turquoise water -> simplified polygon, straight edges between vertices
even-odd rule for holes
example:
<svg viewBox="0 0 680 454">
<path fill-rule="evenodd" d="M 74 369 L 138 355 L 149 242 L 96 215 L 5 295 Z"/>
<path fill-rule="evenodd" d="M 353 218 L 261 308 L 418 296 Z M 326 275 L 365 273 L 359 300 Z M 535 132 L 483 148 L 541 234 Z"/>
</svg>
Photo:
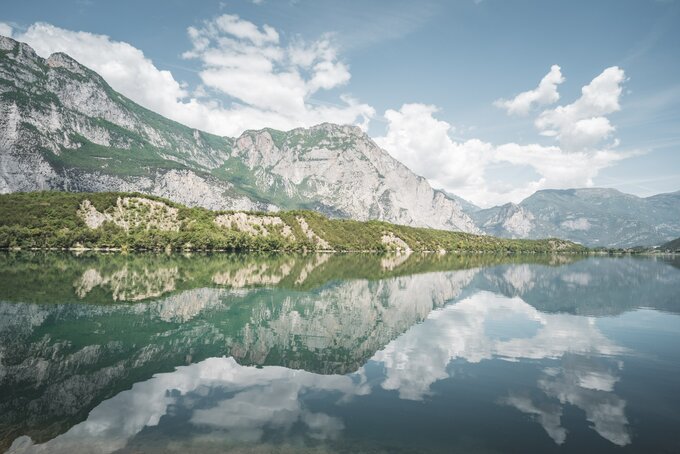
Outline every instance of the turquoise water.
<svg viewBox="0 0 680 454">
<path fill-rule="evenodd" d="M 318 255 L 308 256 L 222 255 L 89 255 L 10 253 L 0 256 L 0 451 L 23 453 L 297 452 L 438 452 L 680 452 L 680 263 L 677 259 L 546 257 Z"/>
</svg>

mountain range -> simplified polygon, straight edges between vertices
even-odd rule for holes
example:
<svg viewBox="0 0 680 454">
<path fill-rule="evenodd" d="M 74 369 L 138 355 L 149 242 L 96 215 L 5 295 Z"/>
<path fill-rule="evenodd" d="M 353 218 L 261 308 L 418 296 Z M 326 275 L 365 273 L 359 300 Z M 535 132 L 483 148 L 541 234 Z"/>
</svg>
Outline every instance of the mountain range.
<svg viewBox="0 0 680 454">
<path fill-rule="evenodd" d="M 680 231 L 680 191 L 643 198 L 621 192 L 614 189 L 584 188 L 585 189 L 545 190 L 538 191 L 518 204 L 509 204 L 482 210 L 468 211 L 478 227 L 488 234 L 511 238 L 530 238 L 553 237 L 563 238 L 593 247 L 630 247 L 638 245 L 657 245 L 676 237 Z"/>
<path fill-rule="evenodd" d="M 239 138 L 221 137 L 186 127 L 147 110 L 116 92 L 98 75 L 63 53 L 57 53 L 44 60 L 27 45 L 8 38 L 0 38 L 0 192 L 29 191 L 44 189 L 75 191 L 137 191 L 164 197 L 189 205 L 199 205 L 213 209 L 263 210 L 307 208 L 334 216 L 361 220 L 378 219 L 401 224 L 478 233 L 477 229 L 458 203 L 441 191 L 433 190 L 425 178 L 416 175 L 378 146 L 357 127 L 328 124 L 285 132 L 268 129 L 244 132 Z"/>
<path fill-rule="evenodd" d="M 660 244 L 680 235 L 680 192 L 641 198 L 608 189 L 543 190 L 518 203 L 483 210 L 454 195 L 432 188 L 426 179 L 417 175 L 382 149 L 358 127 L 326 123 L 284 132 L 268 128 L 246 131 L 236 138 L 222 137 L 185 126 L 154 113 L 113 90 L 102 77 L 65 54 L 56 52 L 44 60 L 28 45 L 0 35 L 0 193 L 43 190 L 90 192 L 111 191 L 138 192 L 164 197 L 183 204 L 214 209 L 276 211 L 294 209 L 311 209 L 333 217 L 363 220 L 376 219 L 400 224 L 516 238 L 560 237 L 592 246 L 620 247 Z"/>
</svg>

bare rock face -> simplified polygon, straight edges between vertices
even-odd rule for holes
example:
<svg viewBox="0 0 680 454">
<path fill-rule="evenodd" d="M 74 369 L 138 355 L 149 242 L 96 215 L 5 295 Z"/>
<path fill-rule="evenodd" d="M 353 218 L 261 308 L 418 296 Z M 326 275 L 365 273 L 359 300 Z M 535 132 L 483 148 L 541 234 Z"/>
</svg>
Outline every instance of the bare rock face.
<svg viewBox="0 0 680 454">
<path fill-rule="evenodd" d="M 280 209 L 315 209 L 328 215 L 362 220 L 377 219 L 401 224 L 471 232 L 478 232 L 472 221 L 462 210 L 460 203 L 442 192 L 433 190 L 425 179 L 416 175 L 378 146 L 357 127 L 327 124 L 284 132 L 267 129 L 246 132 L 236 139 L 220 137 L 186 127 L 147 110 L 114 91 L 100 76 L 63 53 L 55 53 L 46 59 L 40 58 L 28 45 L 0 36 L 0 193 L 53 189 L 69 191 L 134 191 L 167 198 L 183 204 L 214 209 L 274 211 Z"/>
<path fill-rule="evenodd" d="M 285 223 L 280 217 L 269 215 L 258 215 L 239 212 L 219 215 L 213 220 L 218 226 L 247 233 L 254 236 L 269 236 L 270 230 L 279 231 L 284 238 L 295 240 L 295 236 L 290 226 Z"/>
<path fill-rule="evenodd" d="M 98 211 L 88 199 L 84 200 L 79 207 L 78 214 L 89 228 L 94 229 L 98 228 L 105 222 L 111 222 L 127 231 L 133 228 L 155 229 L 163 231 L 179 231 L 180 223 L 178 216 L 178 209 L 162 202 L 139 197 L 119 197 L 116 206 L 103 213 Z"/>
<path fill-rule="evenodd" d="M 493 235 L 514 238 L 528 238 L 535 226 L 533 214 L 528 210 L 517 204 L 510 203 L 505 205 L 488 210 L 483 210 L 473 214 L 479 222 L 479 226 L 486 232 Z"/>
<path fill-rule="evenodd" d="M 378 219 L 399 224 L 469 232 L 479 232 L 470 218 L 464 213 L 459 202 L 440 191 L 434 190 L 425 178 L 418 176 L 378 146 L 358 127 L 325 123 L 314 127 L 295 129 L 285 133 L 271 130 L 247 131 L 235 141 L 231 156 L 241 160 L 253 175 L 255 184 L 261 192 L 278 191 L 292 199 L 301 201 L 300 205 L 309 204 L 326 214 L 361 220 Z"/>
</svg>

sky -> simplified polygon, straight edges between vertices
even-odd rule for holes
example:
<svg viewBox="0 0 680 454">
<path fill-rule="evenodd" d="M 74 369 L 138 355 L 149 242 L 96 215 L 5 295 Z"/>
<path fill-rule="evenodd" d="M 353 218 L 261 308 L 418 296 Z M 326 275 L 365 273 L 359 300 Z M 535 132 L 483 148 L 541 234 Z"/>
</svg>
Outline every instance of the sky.
<svg viewBox="0 0 680 454">
<path fill-rule="evenodd" d="M 221 135 L 236 136 L 247 129 L 270 127 L 284 130 L 326 122 L 358 124 L 384 149 L 437 187 L 463 197 L 482 207 L 520 201 L 540 189 L 583 187 L 609 187 L 641 196 L 680 190 L 680 0 L 616 0 L 586 1 L 526 0 L 392 1 L 262 0 L 190 1 L 4 0 L 0 12 L 0 33 L 30 44 L 43 58 L 61 50 L 98 72 L 115 89 L 144 106 L 187 125 Z"/>
</svg>

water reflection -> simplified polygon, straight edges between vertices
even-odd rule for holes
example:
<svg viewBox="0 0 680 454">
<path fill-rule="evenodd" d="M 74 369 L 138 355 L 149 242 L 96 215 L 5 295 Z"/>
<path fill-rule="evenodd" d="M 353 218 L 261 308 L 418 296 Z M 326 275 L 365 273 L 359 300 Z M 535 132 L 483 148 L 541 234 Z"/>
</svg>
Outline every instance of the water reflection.
<svg viewBox="0 0 680 454">
<path fill-rule="evenodd" d="M 462 359 L 471 364 L 496 358 L 511 361 L 557 359 L 560 363 L 543 369 L 535 387 L 541 395 L 512 390 L 499 403 L 512 406 L 536 419 L 557 444 L 564 443 L 568 432 L 560 425 L 561 408 L 567 403 L 581 408 L 600 435 L 613 443 L 624 445 L 630 442 L 624 410 L 625 402 L 613 392 L 619 366 L 609 358 L 626 352 L 603 335 L 591 318 L 562 314 L 542 314 L 520 299 L 481 291 L 456 303 L 432 312 L 422 324 L 414 326 L 373 356 L 369 362 L 380 364 L 382 376 L 368 384 L 365 366 L 350 375 L 323 375 L 275 366 L 259 368 L 241 366 L 232 358 L 211 358 L 190 366 L 180 367 L 175 372 L 158 375 L 102 403 L 91 412 L 86 421 L 77 425 L 64 434 L 42 445 L 34 445 L 25 437 L 14 442 L 13 452 L 69 452 L 78 446 L 97 447 L 97 452 L 108 453 L 121 448 L 146 427 L 157 426 L 163 416 L 183 419 L 203 438 L 207 427 L 213 437 L 234 444 L 261 442 L 266 434 L 279 433 L 320 440 L 339 438 L 345 422 L 337 416 L 311 410 L 305 402 L 311 394 L 323 396 L 336 406 L 348 406 L 354 397 L 370 394 L 375 386 L 396 392 L 399 399 L 420 400 L 432 395 L 431 387 L 436 382 L 450 377 L 447 367 L 453 360 Z M 539 327 L 533 335 L 524 338 L 498 339 L 486 329 L 488 318 L 516 320 L 517 316 L 538 323 Z"/>
<path fill-rule="evenodd" d="M 181 259 L 154 270 L 147 262 L 144 274 L 139 263 L 84 263 L 66 289 L 55 290 L 68 301 L 43 302 L 50 296 L 31 295 L 30 303 L 18 303 L 25 295 L 13 287 L 2 289 L 0 308 L 0 436 L 9 452 L 79 452 L 87 445 L 88 452 L 192 450 L 228 450 L 259 446 L 264 450 L 390 450 L 393 434 L 405 432 L 397 427 L 382 435 L 376 428 L 370 441 L 352 422 L 361 413 L 383 418 L 382 409 L 417 402 L 431 409 L 426 415 L 404 412 L 399 423 L 407 426 L 412 418 L 441 419 L 434 407 L 487 365 L 494 371 L 479 407 L 487 419 L 503 418 L 503 424 L 521 431 L 533 427 L 545 433 L 554 446 L 567 446 L 574 435 L 564 416 L 575 407 L 595 434 L 612 446 L 635 446 L 627 400 L 619 389 L 627 360 L 638 353 L 604 333 L 597 316 L 619 314 L 641 306 L 679 311 L 680 270 L 664 262 L 626 259 L 548 260 L 537 263 L 489 263 L 414 255 L 384 267 L 384 257 L 327 256 L 255 258 L 203 259 L 202 270 Z M 454 446 L 458 436 L 454 429 L 445 445 L 420 441 L 415 451 Z M 159 291 L 166 296 L 146 296 L 141 304 L 114 303 Z M 475 446 L 495 449 L 491 440 L 480 438 Z M 73 303 L 83 297 L 108 304 Z M 440 411 L 453 415 L 460 411 L 454 406 Z M 160 286 L 143 284 L 143 275 Z"/>
<path fill-rule="evenodd" d="M 370 254 L 269 255 L 265 254 L 188 254 L 184 255 L 142 254 L 129 255 L 92 253 L 79 255 L 35 252 L 8 253 L 0 251 L 0 297 L 5 301 L 48 303 L 65 303 L 70 302 L 103 304 L 151 300 L 189 289 L 211 287 L 236 289 L 274 286 L 298 290 L 308 290 L 321 286 L 330 281 L 342 279 L 376 279 L 430 272 L 469 269 L 528 260 L 533 263 L 550 264 L 582 260 L 580 256 L 557 257 L 553 256 L 534 256 L 530 257 L 475 255 L 469 256 L 408 254 L 385 256 Z"/>
<path fill-rule="evenodd" d="M 130 439 L 147 427 L 158 426 L 161 418 L 178 419 L 200 429 L 195 435 L 197 439 L 213 438 L 235 444 L 258 442 L 263 439 L 266 430 L 289 433 L 298 424 L 297 430 L 306 436 L 316 439 L 336 438 L 344 427 L 341 419 L 319 412 L 310 411 L 302 401 L 311 392 L 333 394 L 338 403 L 370 391 L 364 383 L 358 382 L 355 376 L 321 375 L 274 366 L 259 368 L 239 366 L 233 358 L 211 358 L 189 366 L 180 367 L 173 373 L 160 374 L 145 382 L 134 385 L 131 390 L 122 392 L 101 404 L 91 412 L 87 420 L 77 425 L 64 434 L 41 445 L 33 445 L 28 437 L 16 439 L 9 452 L 42 452 L 67 453 L 86 445 L 94 453 L 109 453 L 124 447 Z"/>
<path fill-rule="evenodd" d="M 523 359 L 558 359 L 567 354 L 606 356 L 622 354 L 625 350 L 605 337 L 591 318 L 562 314 L 547 314 L 541 313 L 518 297 L 511 298 L 483 291 L 430 314 L 426 323 L 412 328 L 376 355 L 375 359 L 384 363 L 386 379 L 381 386 L 398 391 L 401 398 L 419 400 L 429 393 L 430 386 L 436 381 L 447 377 L 447 366 L 452 360 L 462 359 L 469 363 L 477 363 L 486 359 L 498 358 L 511 361 Z M 513 324 L 520 320 L 537 322 L 538 326 L 534 333 L 526 337 L 516 337 L 508 339 L 495 338 L 495 333 L 487 331 L 487 323 L 490 318 L 506 319 Z"/>
<path fill-rule="evenodd" d="M 528 390 L 521 391 L 515 390 L 499 402 L 512 406 L 534 418 L 557 444 L 565 443 L 568 431 L 562 426 L 561 421 L 564 406 L 570 404 L 584 411 L 587 420 L 593 424 L 593 428 L 600 436 L 617 445 L 624 446 L 632 442 L 625 411 L 626 401 L 614 393 L 614 385 L 619 380 L 618 373 L 623 363 L 589 356 L 567 354 L 561 360 L 560 366 L 544 368 L 535 388 L 541 393 L 532 393 Z"/>
</svg>

